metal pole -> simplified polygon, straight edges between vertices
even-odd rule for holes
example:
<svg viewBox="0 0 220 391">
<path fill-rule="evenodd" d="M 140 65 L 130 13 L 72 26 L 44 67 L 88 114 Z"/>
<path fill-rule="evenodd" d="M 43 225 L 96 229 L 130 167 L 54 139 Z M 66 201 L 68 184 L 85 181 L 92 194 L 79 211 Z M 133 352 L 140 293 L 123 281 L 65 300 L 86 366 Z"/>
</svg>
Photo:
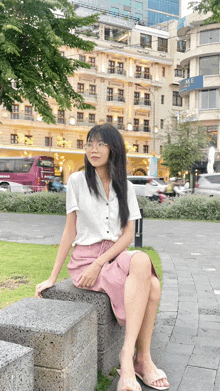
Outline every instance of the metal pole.
<svg viewBox="0 0 220 391">
<path fill-rule="evenodd" d="M 153 93 L 151 92 L 153 91 L 149 91 L 152 93 L 153 97 L 153 102 L 154 100 L 153 107 L 153 151 L 155 151 L 155 97 Z"/>
</svg>

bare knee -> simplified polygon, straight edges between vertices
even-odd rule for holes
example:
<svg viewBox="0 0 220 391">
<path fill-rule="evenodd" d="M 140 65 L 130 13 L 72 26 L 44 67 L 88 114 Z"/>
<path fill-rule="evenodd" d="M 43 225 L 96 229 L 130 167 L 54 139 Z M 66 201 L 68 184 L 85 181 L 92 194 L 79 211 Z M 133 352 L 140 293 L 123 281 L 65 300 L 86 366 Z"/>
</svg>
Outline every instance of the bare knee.
<svg viewBox="0 0 220 391">
<path fill-rule="evenodd" d="M 159 302 L 161 294 L 161 290 L 160 283 L 159 279 L 154 275 L 151 275 L 151 286 L 149 299 L 152 301 L 157 302 Z"/>
<path fill-rule="evenodd" d="M 147 276 L 149 279 L 151 275 L 151 261 L 149 257 L 146 253 L 142 252 L 138 252 L 132 257 L 130 265 L 130 273 L 141 274 Z"/>
</svg>

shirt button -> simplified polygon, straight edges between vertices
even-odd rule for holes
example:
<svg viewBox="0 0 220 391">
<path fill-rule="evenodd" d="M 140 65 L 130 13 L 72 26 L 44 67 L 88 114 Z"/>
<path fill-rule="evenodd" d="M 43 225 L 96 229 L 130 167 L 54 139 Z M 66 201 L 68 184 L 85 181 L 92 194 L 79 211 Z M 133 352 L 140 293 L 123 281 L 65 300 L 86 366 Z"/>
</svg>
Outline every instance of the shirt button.
<svg viewBox="0 0 220 391">
<path fill-rule="evenodd" d="M 108 217 L 105 218 L 108 219 Z"/>
<path fill-rule="evenodd" d="M 106 232 L 109 233 L 109 231 Z"/>
<path fill-rule="evenodd" d="M 107 203 L 106 205 L 108 206 L 110 204 Z"/>
</svg>

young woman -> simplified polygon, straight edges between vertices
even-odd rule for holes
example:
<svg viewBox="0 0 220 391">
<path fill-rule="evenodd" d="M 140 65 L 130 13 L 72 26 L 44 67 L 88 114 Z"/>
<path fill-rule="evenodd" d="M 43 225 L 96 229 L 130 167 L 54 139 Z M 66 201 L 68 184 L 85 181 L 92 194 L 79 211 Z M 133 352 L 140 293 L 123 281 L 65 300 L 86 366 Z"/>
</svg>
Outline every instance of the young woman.
<svg viewBox="0 0 220 391">
<path fill-rule="evenodd" d="M 93 127 L 88 133 L 85 148 L 85 171 L 73 173 L 68 180 L 66 205 L 67 211 L 67 219 L 54 267 L 49 279 L 36 286 L 36 297 L 40 297 L 43 290 L 54 285 L 67 255 L 74 242 L 74 249 L 68 269 L 74 285 L 80 288 L 106 292 L 110 298 L 114 313 L 120 325 L 126 324 L 125 340 L 120 356 L 121 368 L 117 391 L 141 391 L 141 387 L 136 380 L 135 374 L 146 384 L 155 389 L 164 390 L 169 387 L 165 374 L 153 364 L 150 353 L 150 344 L 158 305 L 160 297 L 160 284 L 154 268 L 147 254 L 139 251 L 127 251 L 126 249 L 133 239 L 134 221 L 141 217 L 132 183 L 127 181 L 126 168 L 126 153 L 123 139 L 120 133 L 111 125 L 105 124 Z M 133 360 L 136 344 L 136 358 Z"/>
</svg>

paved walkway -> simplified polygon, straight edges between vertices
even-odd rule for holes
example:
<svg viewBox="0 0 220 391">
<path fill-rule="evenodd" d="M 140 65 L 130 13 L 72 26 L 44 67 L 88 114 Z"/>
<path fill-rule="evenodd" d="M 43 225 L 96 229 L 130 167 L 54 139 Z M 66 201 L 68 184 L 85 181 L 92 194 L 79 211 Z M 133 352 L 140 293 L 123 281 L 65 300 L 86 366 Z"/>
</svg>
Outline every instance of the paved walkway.
<svg viewBox="0 0 220 391">
<path fill-rule="evenodd" d="M 166 371 L 170 384 L 170 391 L 220 391 L 220 385 L 220 252 L 220 225 L 216 223 L 179 221 L 144 220 L 144 245 L 150 245 L 158 252 L 161 258 L 163 270 L 163 289 L 161 301 L 153 336 L 152 347 L 152 355 L 156 364 Z M 29 243 L 50 244 L 59 243 L 65 222 L 65 216 L 26 215 L 5 213 L 0 215 L 0 240 L 15 241 Z M 142 391 L 151 389 L 142 385 Z M 115 391 L 117 386 L 113 385 L 110 391 Z"/>
</svg>

